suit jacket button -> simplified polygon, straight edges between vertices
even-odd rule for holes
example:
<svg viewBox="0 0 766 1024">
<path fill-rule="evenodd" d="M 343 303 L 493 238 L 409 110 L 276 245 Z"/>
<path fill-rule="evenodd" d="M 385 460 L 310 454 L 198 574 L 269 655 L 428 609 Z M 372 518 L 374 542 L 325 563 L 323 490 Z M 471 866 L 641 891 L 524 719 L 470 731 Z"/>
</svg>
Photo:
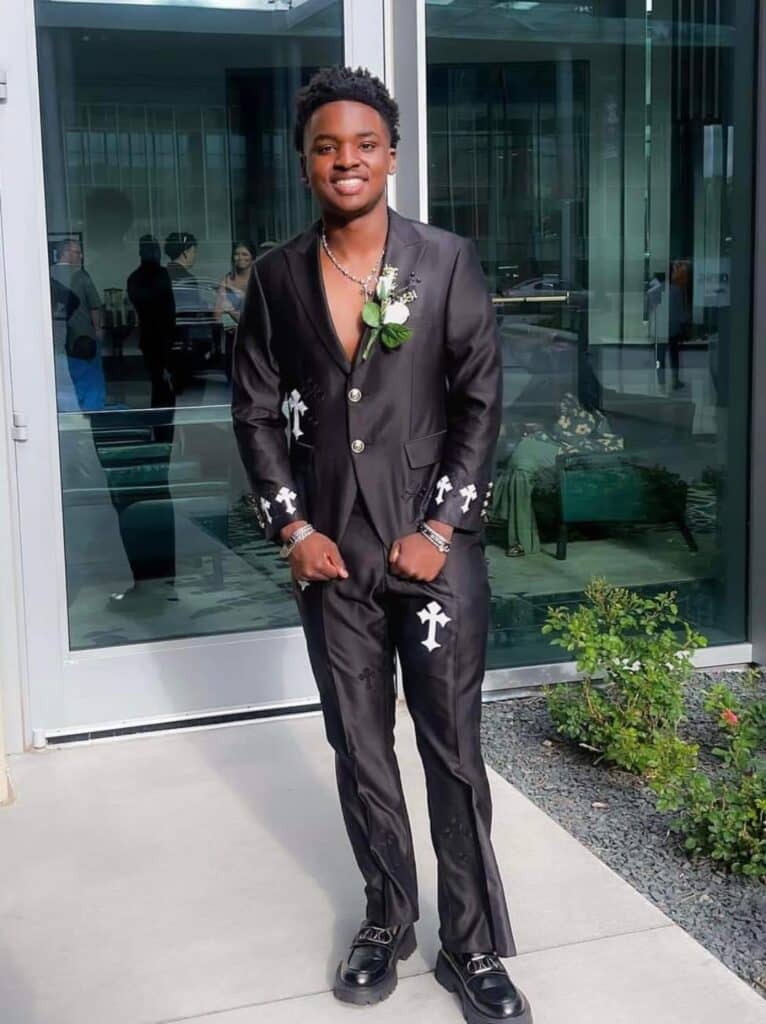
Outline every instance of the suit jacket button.
<svg viewBox="0 0 766 1024">
<path fill-rule="evenodd" d="M 352 441 L 351 447 L 353 452 L 357 454 L 362 453 L 365 449 L 365 444 L 361 439 L 356 439 Z"/>
<path fill-rule="evenodd" d="M 360 401 L 362 397 L 362 393 L 360 389 L 356 387 L 350 389 L 348 393 L 348 398 L 350 402 L 356 403 Z"/>
</svg>

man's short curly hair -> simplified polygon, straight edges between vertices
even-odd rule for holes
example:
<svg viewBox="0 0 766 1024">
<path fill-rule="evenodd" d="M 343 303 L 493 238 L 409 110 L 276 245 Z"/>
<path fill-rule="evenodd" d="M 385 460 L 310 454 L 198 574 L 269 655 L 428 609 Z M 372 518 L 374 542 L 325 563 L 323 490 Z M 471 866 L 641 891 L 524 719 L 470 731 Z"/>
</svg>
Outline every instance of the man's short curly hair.
<svg viewBox="0 0 766 1024">
<path fill-rule="evenodd" d="M 388 127 L 391 147 L 396 148 L 399 141 L 399 108 L 382 81 L 365 68 L 354 69 L 342 66 L 334 66 L 317 71 L 306 86 L 299 90 L 296 100 L 296 117 L 294 129 L 294 144 L 299 153 L 303 151 L 303 138 L 306 125 L 312 114 L 320 107 L 328 103 L 344 100 L 354 101 L 370 106 L 380 114 Z"/>
</svg>

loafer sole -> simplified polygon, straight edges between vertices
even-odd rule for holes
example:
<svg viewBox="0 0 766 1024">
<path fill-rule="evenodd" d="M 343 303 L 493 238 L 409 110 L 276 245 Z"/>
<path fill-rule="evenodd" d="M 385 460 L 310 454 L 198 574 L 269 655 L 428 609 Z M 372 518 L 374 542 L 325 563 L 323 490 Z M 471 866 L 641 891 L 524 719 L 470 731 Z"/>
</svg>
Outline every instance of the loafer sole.
<svg viewBox="0 0 766 1024">
<path fill-rule="evenodd" d="M 362 1006 L 375 1004 L 384 1000 L 395 990 L 398 981 L 396 968 L 398 960 L 407 960 L 416 949 L 417 943 L 414 928 L 410 925 L 393 957 L 387 973 L 382 980 L 374 985 L 364 986 L 353 986 L 343 981 L 340 974 L 342 965 L 342 960 L 337 969 L 333 991 L 336 998 L 344 1002 Z"/>
<path fill-rule="evenodd" d="M 477 1008 L 470 998 L 461 979 L 440 950 L 437 959 L 435 974 L 436 980 L 448 991 L 457 994 L 461 1002 L 463 1015 L 467 1024 L 495 1024 L 506 1021 L 510 1024 L 533 1024 L 533 1018 L 531 1008 L 525 995 L 519 988 L 515 986 L 523 1002 L 521 1012 L 512 1016 L 500 1017 L 483 1012 Z"/>
</svg>

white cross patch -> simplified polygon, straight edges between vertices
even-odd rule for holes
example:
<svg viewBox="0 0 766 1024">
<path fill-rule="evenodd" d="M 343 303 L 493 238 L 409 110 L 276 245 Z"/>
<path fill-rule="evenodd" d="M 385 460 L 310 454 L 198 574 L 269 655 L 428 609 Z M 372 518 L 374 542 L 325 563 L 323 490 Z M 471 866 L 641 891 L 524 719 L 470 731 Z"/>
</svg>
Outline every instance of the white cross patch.
<svg viewBox="0 0 766 1024">
<path fill-rule="evenodd" d="M 436 488 L 438 493 L 435 499 L 437 505 L 443 504 L 444 499 L 444 494 L 452 490 L 453 486 L 448 476 L 444 475 L 437 481 Z"/>
<path fill-rule="evenodd" d="M 293 436 L 297 439 L 304 433 L 300 425 L 300 418 L 302 414 L 306 412 L 308 408 L 303 401 L 299 391 L 297 389 L 293 389 L 288 398 L 287 403 L 293 418 L 292 429 Z"/>
<path fill-rule="evenodd" d="M 296 493 L 285 486 L 282 486 L 274 499 L 285 506 L 285 510 L 288 514 L 292 514 L 296 511 L 296 507 L 293 503 L 293 500 L 297 497 Z"/>
<path fill-rule="evenodd" d="M 271 502 L 266 499 L 262 497 L 259 499 L 261 508 L 265 516 L 269 523 L 273 522 L 272 521 L 272 517 L 270 514 L 269 510 L 271 506 Z"/>
<path fill-rule="evenodd" d="M 468 512 L 471 503 L 477 496 L 477 492 L 473 483 L 461 488 L 459 493 L 465 498 L 465 502 L 461 507 L 461 512 L 464 513 Z"/>
<path fill-rule="evenodd" d="M 422 623 L 428 624 L 428 632 L 425 640 L 420 641 L 430 652 L 442 645 L 435 640 L 437 625 L 443 627 L 452 620 L 443 612 L 441 605 L 435 601 L 431 601 L 422 609 L 417 612 L 418 617 Z"/>
</svg>

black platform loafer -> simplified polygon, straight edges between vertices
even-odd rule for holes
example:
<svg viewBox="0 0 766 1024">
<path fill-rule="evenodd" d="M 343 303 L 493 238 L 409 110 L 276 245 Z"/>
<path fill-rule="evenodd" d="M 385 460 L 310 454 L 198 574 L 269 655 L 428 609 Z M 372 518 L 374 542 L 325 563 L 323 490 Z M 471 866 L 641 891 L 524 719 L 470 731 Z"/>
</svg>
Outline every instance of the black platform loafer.
<svg viewBox="0 0 766 1024">
<path fill-rule="evenodd" d="M 509 1021 L 515 1024 L 532 1024 L 533 1020 L 531 1009 L 525 996 L 511 981 L 500 959 L 493 953 L 462 953 L 450 952 L 442 947 L 438 955 L 435 973 L 437 981 L 450 992 L 456 992 L 461 1001 L 464 1018 L 470 1024 L 488 1024 L 488 1022 Z"/>
<path fill-rule="evenodd" d="M 413 925 L 386 927 L 378 927 L 365 919 L 350 946 L 348 954 L 338 966 L 333 992 L 336 997 L 342 1001 L 359 1005 L 369 1005 L 382 1001 L 393 992 L 397 984 L 397 961 L 407 959 L 416 949 L 416 939 Z"/>
</svg>

